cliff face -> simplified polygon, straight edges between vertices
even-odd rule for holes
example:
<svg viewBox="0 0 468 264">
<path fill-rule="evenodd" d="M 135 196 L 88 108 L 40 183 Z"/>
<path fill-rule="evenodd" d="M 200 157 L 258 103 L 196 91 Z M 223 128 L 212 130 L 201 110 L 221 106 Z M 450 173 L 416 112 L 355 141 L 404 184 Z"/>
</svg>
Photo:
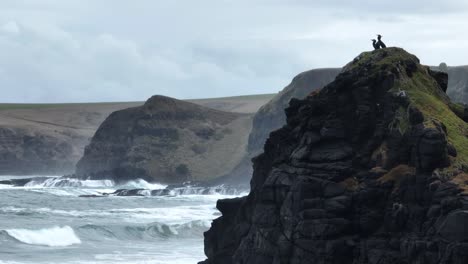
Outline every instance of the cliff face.
<svg viewBox="0 0 468 264">
<path fill-rule="evenodd" d="M 74 173 L 77 163 L 83 155 L 84 149 L 90 142 L 90 140 L 100 125 L 110 113 L 132 107 L 141 106 L 145 102 L 115 102 L 111 103 L 83 103 L 61 104 L 0 104 L 0 175 L 40 175 L 61 175 Z M 203 99 L 196 99 L 188 101 L 203 106 L 223 111 L 253 114 L 275 95 L 267 94 L 265 95 L 241 96 L 234 97 Z M 247 135 L 252 124 L 246 124 L 246 133 Z M 247 138 L 243 136 L 243 142 L 238 144 L 244 146 Z"/>
<path fill-rule="evenodd" d="M 99 103 L 89 104 L 70 104 L 30 105 L 0 104 L 0 175 L 60 175 L 73 173 L 77 162 L 82 156 L 85 147 L 101 122 L 113 111 L 137 105 L 139 103 L 115 103 L 111 104 Z"/>
<path fill-rule="evenodd" d="M 8 127 L 0 127 L 0 175 L 23 175 L 34 174 L 39 175 L 43 174 L 58 175 L 72 172 L 75 164 L 81 153 L 73 145 L 78 141 L 86 141 L 86 138 L 82 138 L 76 137 L 74 141 L 68 136 L 55 132 L 30 130 L 26 128 Z"/>
<path fill-rule="evenodd" d="M 447 94 L 456 102 L 465 103 L 463 104 L 468 104 L 468 66 L 458 66 L 456 67 L 448 67 L 447 72 L 449 76 L 448 87 Z"/>
<path fill-rule="evenodd" d="M 302 73 L 293 78 L 292 82 L 270 101 L 260 108 L 254 117 L 253 126 L 249 139 L 248 149 L 249 153 L 253 156 L 260 154 L 263 150 L 263 146 L 271 131 L 281 128 L 286 123 L 286 117 L 283 110 L 288 106 L 289 101 L 293 98 L 303 99 L 305 97 L 314 90 L 320 89 L 334 80 L 335 78 L 341 70 L 340 68 L 329 68 L 327 69 L 316 69 L 305 72 Z"/>
<path fill-rule="evenodd" d="M 264 144 L 270 132 L 282 127 L 286 122 L 286 117 L 283 110 L 288 106 L 289 101 L 293 98 L 297 98 L 302 99 L 315 90 L 320 89 L 334 80 L 336 76 L 341 70 L 341 68 L 327 68 L 325 69 L 316 69 L 304 72 L 294 77 L 291 83 L 258 110 L 253 119 L 252 129 L 248 139 L 248 153 L 238 165 L 223 178 L 221 182 L 232 184 L 246 184 L 250 181 L 252 174 L 252 164 L 251 159 L 262 152 Z"/>
<path fill-rule="evenodd" d="M 468 126 L 462 119 L 463 111 L 451 104 L 445 93 L 447 81 L 447 74 L 434 72 L 421 65 L 416 57 L 398 48 L 388 48 L 361 54 L 344 68 L 335 81 L 303 100 L 292 100 L 286 111 L 287 123 L 284 127 L 270 134 L 262 154 L 254 160 L 254 173 L 251 183 L 251 192 L 247 197 L 219 201 L 217 205 L 223 216 L 213 221 L 211 229 L 205 233 L 205 252 L 208 257 L 204 264 L 261 263 L 378 263 L 382 264 L 399 263 L 468 263 L 468 233 L 465 225 L 468 220 L 468 203 L 464 195 L 466 191 L 468 148 Z"/>
<path fill-rule="evenodd" d="M 162 96 L 153 96 L 143 106 L 123 110 L 112 113 L 101 125 L 85 150 L 84 155 L 77 165 L 76 174 L 80 177 L 86 177 L 111 178 L 117 180 L 123 180 L 135 178 L 143 178 L 153 181 L 169 183 L 178 183 L 189 180 L 208 180 L 218 177 L 233 168 L 245 154 L 248 132 L 251 127 L 251 116 L 246 114 L 238 114 L 219 111 L 194 104 Z"/>
</svg>

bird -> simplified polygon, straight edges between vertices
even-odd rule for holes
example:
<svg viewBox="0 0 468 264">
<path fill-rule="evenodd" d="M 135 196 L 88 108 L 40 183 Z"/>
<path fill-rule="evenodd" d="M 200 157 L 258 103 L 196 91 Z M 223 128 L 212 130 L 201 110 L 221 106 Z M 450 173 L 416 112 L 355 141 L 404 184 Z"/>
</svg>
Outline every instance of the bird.
<svg viewBox="0 0 468 264">
<path fill-rule="evenodd" d="M 381 48 L 386 48 L 386 46 L 381 39 L 383 37 L 379 34 L 377 35 L 378 39 L 377 45 Z"/>
<path fill-rule="evenodd" d="M 380 49 L 380 46 L 377 44 L 375 39 L 370 39 L 372 40 L 372 44 L 374 48 L 374 50 Z"/>
</svg>

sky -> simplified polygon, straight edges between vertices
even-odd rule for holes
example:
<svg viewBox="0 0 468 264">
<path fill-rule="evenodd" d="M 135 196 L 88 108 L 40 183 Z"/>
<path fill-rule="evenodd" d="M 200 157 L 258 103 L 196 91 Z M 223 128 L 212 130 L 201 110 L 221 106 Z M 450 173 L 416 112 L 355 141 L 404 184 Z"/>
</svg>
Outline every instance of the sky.
<svg viewBox="0 0 468 264">
<path fill-rule="evenodd" d="M 141 101 L 157 94 L 183 99 L 219 97 L 252 94 L 276 93 L 289 83 L 296 74 L 314 68 L 341 67 L 361 53 L 372 49 L 371 38 L 380 33 L 387 46 L 399 46 L 418 56 L 423 64 L 436 65 L 445 61 L 449 66 L 468 65 L 468 33 L 468 0 L 395 0 L 391 1 L 337 0 L 196 0 L 0 0 L 0 102 L 15 103 L 99 102 L 110 101 Z"/>
</svg>

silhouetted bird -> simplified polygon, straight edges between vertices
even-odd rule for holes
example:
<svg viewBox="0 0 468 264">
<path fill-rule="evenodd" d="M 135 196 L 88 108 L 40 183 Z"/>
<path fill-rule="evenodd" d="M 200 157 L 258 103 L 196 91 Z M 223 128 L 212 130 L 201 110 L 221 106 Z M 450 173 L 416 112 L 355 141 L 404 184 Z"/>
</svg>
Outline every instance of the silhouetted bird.
<svg viewBox="0 0 468 264">
<path fill-rule="evenodd" d="M 372 39 L 372 44 L 375 50 L 380 49 L 380 46 L 377 44 L 375 39 Z"/>
<path fill-rule="evenodd" d="M 378 36 L 378 40 L 377 45 L 381 48 L 386 48 L 386 45 L 382 42 L 381 38 L 383 37 L 379 34 L 380 35 L 376 35 Z"/>
</svg>

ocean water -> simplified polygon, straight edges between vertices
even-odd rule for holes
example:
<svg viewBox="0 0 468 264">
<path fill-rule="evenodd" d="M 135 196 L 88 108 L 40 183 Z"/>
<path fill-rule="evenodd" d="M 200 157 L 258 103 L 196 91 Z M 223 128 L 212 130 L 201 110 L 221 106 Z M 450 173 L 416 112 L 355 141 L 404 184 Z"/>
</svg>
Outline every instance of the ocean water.
<svg viewBox="0 0 468 264">
<path fill-rule="evenodd" d="M 13 187 L 0 184 L 0 263 L 143 263 L 192 264 L 205 259 L 203 248 L 203 232 L 209 229 L 212 220 L 220 215 L 215 206 L 217 199 L 232 198 L 246 193 L 226 195 L 221 188 L 203 192 L 186 190 L 171 193 L 164 196 L 151 196 L 151 190 L 165 189 L 164 185 L 150 184 L 142 180 L 133 181 L 117 187 L 112 181 L 98 181 L 60 180 L 56 178 L 38 178 L 23 187 Z M 102 193 L 110 193 L 120 188 L 135 189 L 142 189 L 139 193 L 147 196 L 135 197 L 110 196 L 92 198 L 78 197 L 82 195 L 98 195 Z M 0 180 L 7 179 L 1 176 Z"/>
</svg>

